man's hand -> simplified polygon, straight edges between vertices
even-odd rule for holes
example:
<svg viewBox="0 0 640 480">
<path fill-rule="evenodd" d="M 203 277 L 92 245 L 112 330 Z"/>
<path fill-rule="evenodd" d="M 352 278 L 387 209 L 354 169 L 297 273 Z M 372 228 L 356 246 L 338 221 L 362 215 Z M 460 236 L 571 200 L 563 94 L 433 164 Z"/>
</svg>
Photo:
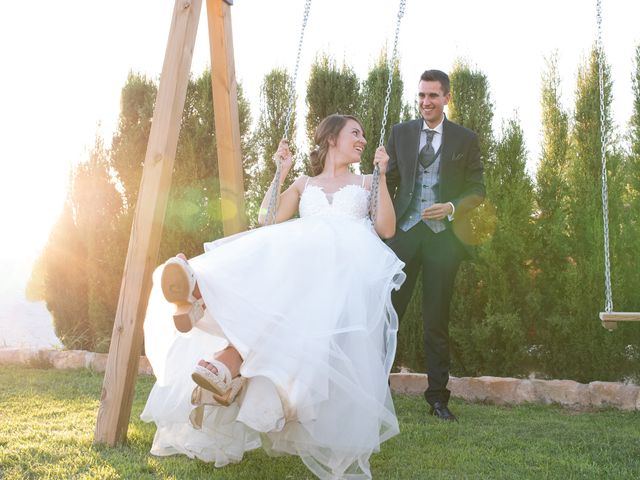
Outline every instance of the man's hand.
<svg viewBox="0 0 640 480">
<path fill-rule="evenodd" d="M 453 209 L 451 203 L 435 203 L 435 204 L 427 208 L 422 212 L 421 216 L 423 220 L 441 220 L 453 213 Z"/>
</svg>

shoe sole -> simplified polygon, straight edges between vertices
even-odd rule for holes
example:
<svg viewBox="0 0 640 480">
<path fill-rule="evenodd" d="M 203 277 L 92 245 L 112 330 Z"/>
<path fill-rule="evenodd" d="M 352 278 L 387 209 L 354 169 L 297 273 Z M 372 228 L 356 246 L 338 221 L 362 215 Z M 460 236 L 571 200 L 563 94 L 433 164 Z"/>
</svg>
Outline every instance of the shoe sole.
<svg viewBox="0 0 640 480">
<path fill-rule="evenodd" d="M 189 278 L 183 267 L 178 264 L 169 263 L 163 269 L 161 279 L 161 289 L 166 300 L 171 303 L 175 304 L 176 310 L 173 316 L 174 322 L 177 330 L 183 333 L 189 332 L 192 328 L 192 324 L 191 315 L 192 305 L 188 300 L 191 292 L 189 290 Z"/>
<path fill-rule="evenodd" d="M 171 303 L 178 304 L 188 303 L 188 300 L 191 292 L 189 290 L 189 279 L 187 274 L 182 266 L 174 263 L 169 263 L 163 269 L 161 279 L 161 287 L 166 300 Z"/>
<path fill-rule="evenodd" d="M 226 390 L 221 390 L 215 385 L 208 381 L 206 377 L 197 372 L 192 372 L 192 378 L 195 383 L 202 388 L 220 397 L 223 397 L 229 392 L 230 388 L 229 386 Z"/>
<path fill-rule="evenodd" d="M 197 407 L 202 405 L 219 406 L 229 406 L 240 394 L 244 386 L 244 379 L 241 377 L 235 377 L 231 383 L 225 394 L 221 395 L 207 390 L 201 387 L 200 385 L 193 390 L 191 398 L 191 404 Z M 211 395 L 215 403 L 202 400 L 205 393 Z"/>
</svg>

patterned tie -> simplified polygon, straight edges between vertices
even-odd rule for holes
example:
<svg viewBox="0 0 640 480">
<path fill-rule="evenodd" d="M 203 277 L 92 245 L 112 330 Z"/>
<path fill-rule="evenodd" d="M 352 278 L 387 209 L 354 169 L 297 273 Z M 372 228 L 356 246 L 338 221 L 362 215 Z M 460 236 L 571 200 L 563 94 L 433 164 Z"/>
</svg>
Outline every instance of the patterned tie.
<svg viewBox="0 0 640 480">
<path fill-rule="evenodd" d="M 423 168 L 427 168 L 434 162 L 436 157 L 434 149 L 432 144 L 433 138 L 436 132 L 435 130 L 425 130 L 427 142 L 421 150 L 418 157 L 419 161 Z"/>
</svg>

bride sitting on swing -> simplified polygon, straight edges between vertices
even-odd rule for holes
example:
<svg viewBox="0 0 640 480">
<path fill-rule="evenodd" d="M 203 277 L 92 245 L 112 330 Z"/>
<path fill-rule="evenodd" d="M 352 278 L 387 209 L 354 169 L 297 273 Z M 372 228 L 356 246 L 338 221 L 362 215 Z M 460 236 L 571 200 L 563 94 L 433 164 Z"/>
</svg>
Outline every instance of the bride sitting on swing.
<svg viewBox="0 0 640 480">
<path fill-rule="evenodd" d="M 322 120 L 315 132 L 315 147 L 310 156 L 313 176 L 299 176 L 283 194 L 278 193 L 293 163 L 287 142 L 281 141 L 275 158 L 281 165 L 261 208 L 260 222 L 265 224 L 267 207 L 273 188 L 276 195 L 275 224 L 205 244 L 205 253 L 187 261 L 183 254 L 173 258 L 157 269 L 145 322 L 145 347 L 157 379 L 141 417 L 157 424 L 152 453 L 158 455 L 184 454 L 220 465 L 241 461 L 244 451 L 262 447 L 269 452 L 297 455 L 318 478 L 371 478 L 369 459 L 381 443 L 399 432 L 388 383 L 396 346 L 397 318 L 389 295 L 404 282 L 403 264 L 381 240 L 394 235 L 395 216 L 384 178 L 388 157 L 383 146 L 376 149 L 374 163 L 381 171 L 374 224 L 368 216 L 373 176 L 352 174 L 348 166 L 360 162 L 366 141 L 361 122 L 352 116 L 332 115 Z M 289 221 L 298 211 L 300 218 Z"/>
</svg>

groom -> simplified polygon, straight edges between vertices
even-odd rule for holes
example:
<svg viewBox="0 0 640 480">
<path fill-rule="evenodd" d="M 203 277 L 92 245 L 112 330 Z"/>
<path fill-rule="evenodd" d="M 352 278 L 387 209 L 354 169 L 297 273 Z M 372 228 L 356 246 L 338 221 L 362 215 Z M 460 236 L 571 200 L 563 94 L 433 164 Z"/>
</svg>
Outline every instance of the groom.
<svg viewBox="0 0 640 480">
<path fill-rule="evenodd" d="M 393 127 L 386 149 L 390 158 L 386 175 L 388 187 L 393 200 L 397 221 L 396 235 L 388 243 L 405 265 L 406 280 L 398 292 L 394 292 L 393 303 L 399 317 L 403 315 L 411 297 L 418 275 L 422 269 L 422 290 L 425 351 L 429 384 L 424 396 L 431 407 L 431 413 L 442 420 L 458 420 L 448 407 L 450 392 L 447 388 L 450 362 L 448 326 L 450 305 L 456 273 L 461 262 L 467 255 L 467 248 L 454 232 L 468 232 L 470 228 L 468 213 L 482 202 L 485 194 L 482 163 L 476 133 L 447 120 L 443 110 L 450 100 L 450 82 L 447 74 L 438 70 L 427 70 L 422 74 L 418 87 L 418 105 L 422 118 L 398 124 Z"/>
</svg>

